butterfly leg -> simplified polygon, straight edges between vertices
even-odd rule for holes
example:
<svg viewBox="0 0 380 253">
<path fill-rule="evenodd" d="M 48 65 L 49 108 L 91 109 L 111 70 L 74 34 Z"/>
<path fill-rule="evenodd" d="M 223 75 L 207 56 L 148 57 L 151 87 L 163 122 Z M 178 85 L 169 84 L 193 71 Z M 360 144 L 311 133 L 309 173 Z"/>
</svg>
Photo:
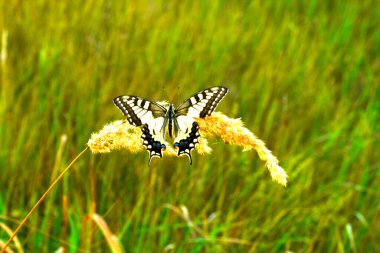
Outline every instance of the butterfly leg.
<svg viewBox="0 0 380 253">
<path fill-rule="evenodd" d="M 196 144 L 199 143 L 199 138 L 200 136 L 199 131 L 199 127 L 197 123 L 195 122 L 193 122 L 191 130 L 189 136 L 185 139 L 183 139 L 178 142 L 174 143 L 174 146 L 177 150 L 178 148 L 178 156 L 185 155 L 187 155 L 188 156 L 190 161 L 190 165 L 192 164 L 192 160 L 191 153 L 192 149 L 194 149 Z"/>
<path fill-rule="evenodd" d="M 162 150 L 163 152 L 166 148 L 165 144 L 163 144 L 159 141 L 157 141 L 155 140 L 150 132 L 149 128 L 147 124 L 145 124 L 142 129 L 142 133 L 141 138 L 143 142 L 143 144 L 146 148 L 149 153 L 150 157 L 149 158 L 149 166 L 153 157 L 158 157 L 162 158 Z"/>
</svg>

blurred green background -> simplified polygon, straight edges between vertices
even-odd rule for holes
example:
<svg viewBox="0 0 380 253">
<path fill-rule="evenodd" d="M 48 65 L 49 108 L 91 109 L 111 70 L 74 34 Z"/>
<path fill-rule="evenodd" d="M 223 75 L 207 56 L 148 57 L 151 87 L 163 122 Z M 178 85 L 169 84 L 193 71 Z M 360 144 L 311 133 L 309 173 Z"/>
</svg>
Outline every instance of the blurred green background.
<svg viewBox="0 0 380 253">
<path fill-rule="evenodd" d="M 122 94 L 133 94 L 156 100 L 174 98 L 175 105 L 201 89 L 217 85 L 227 86 L 231 91 L 217 109 L 231 117 L 241 117 L 249 129 L 266 142 L 288 173 L 290 181 L 287 189 L 275 184 L 255 152 L 247 152 L 216 139 L 210 141 L 214 153 L 205 157 L 194 153 L 192 167 L 184 157 L 157 159 L 148 167 L 148 153 L 131 154 L 121 150 L 103 155 L 86 154 L 33 215 L 18 236 L 25 252 L 53 252 L 62 246 L 69 252 L 109 252 L 110 248 L 98 227 L 90 222 L 89 215 L 95 212 L 103 217 L 112 233 L 117 236 L 126 252 L 380 252 L 380 174 L 379 170 L 380 108 L 379 84 L 380 74 L 380 5 L 378 1 L 183 1 L 176 3 L 164 1 L 50 1 L 46 0 L 28 1 L 1 1 L 0 28 L 2 35 L 0 115 L 0 223 L 13 230 L 57 175 L 85 146 L 92 132 L 100 130 L 105 123 L 124 118 L 111 99 Z M 186 210 L 193 225 L 174 210 Z M 0 227 L 0 242 L 5 242 L 10 236 Z M 61 139 L 65 134 L 68 140 L 62 143 Z"/>
</svg>

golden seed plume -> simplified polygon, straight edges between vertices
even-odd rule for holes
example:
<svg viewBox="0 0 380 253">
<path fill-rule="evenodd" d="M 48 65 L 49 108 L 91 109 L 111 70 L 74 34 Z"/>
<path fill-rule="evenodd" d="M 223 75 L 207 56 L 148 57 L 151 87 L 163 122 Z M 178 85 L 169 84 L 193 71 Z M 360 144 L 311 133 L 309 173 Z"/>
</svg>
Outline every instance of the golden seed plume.
<svg viewBox="0 0 380 253">
<path fill-rule="evenodd" d="M 136 153 L 144 150 L 144 147 L 142 145 L 140 135 L 141 137 L 141 129 L 133 126 L 129 124 L 124 120 L 119 120 L 106 125 L 98 132 L 92 134 L 90 139 L 87 143 L 93 153 L 107 153 L 113 150 L 120 150 L 125 149 L 133 153 Z"/>
<path fill-rule="evenodd" d="M 281 185 L 286 186 L 288 177 L 285 171 L 278 164 L 279 162 L 275 156 L 266 147 L 264 142 L 258 138 L 250 131 L 244 127 L 242 121 L 239 119 L 232 119 L 219 112 L 215 112 L 210 116 L 203 118 L 197 118 L 196 120 L 199 125 L 201 136 L 206 137 L 220 136 L 226 143 L 238 145 L 242 147 L 246 150 L 250 150 L 255 149 L 257 152 L 261 160 L 265 162 L 273 180 Z"/>
</svg>

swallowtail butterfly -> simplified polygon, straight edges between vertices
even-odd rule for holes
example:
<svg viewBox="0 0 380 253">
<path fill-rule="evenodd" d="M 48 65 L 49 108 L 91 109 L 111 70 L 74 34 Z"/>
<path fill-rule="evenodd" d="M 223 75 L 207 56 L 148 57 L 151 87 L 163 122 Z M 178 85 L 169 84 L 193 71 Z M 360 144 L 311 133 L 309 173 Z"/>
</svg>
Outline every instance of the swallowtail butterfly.
<svg viewBox="0 0 380 253">
<path fill-rule="evenodd" d="M 140 97 L 128 95 L 118 96 L 113 100 L 114 104 L 118 107 L 125 116 L 130 124 L 138 127 L 142 126 L 142 133 L 141 137 L 143 143 L 150 155 L 149 165 L 153 157 L 162 157 L 162 151 L 166 149 L 165 140 L 165 135 L 167 132 L 172 139 L 174 136 L 174 148 L 178 149 L 178 156 L 185 155 L 189 156 L 190 164 L 192 164 L 191 152 L 199 141 L 200 136 L 199 131 L 199 127 L 194 118 L 203 118 L 212 114 L 219 103 L 228 92 L 227 88 L 221 86 L 217 86 L 200 91 L 189 98 L 183 101 L 180 105 L 176 107 L 172 104 L 154 102 Z"/>
</svg>

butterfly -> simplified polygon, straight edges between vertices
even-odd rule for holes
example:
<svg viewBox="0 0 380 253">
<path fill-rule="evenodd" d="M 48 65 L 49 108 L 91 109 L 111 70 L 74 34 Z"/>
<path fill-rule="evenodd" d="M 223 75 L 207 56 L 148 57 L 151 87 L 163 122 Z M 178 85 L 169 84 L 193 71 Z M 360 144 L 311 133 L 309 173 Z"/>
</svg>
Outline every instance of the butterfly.
<svg viewBox="0 0 380 253">
<path fill-rule="evenodd" d="M 166 132 L 174 141 L 173 147 L 178 149 L 178 156 L 184 155 L 188 156 L 191 165 L 192 161 L 191 152 L 199 142 L 200 134 L 198 125 L 194 118 L 204 118 L 211 115 L 218 105 L 228 92 L 227 87 L 217 86 L 200 91 L 184 101 L 176 107 L 172 104 L 164 102 L 158 103 L 138 96 L 124 95 L 114 98 L 113 102 L 127 118 L 127 120 L 130 124 L 138 127 L 142 127 L 142 133 L 141 137 L 143 144 L 149 153 L 149 165 L 153 157 L 158 157 L 162 158 L 162 151 L 166 150 L 165 139 Z"/>
</svg>

